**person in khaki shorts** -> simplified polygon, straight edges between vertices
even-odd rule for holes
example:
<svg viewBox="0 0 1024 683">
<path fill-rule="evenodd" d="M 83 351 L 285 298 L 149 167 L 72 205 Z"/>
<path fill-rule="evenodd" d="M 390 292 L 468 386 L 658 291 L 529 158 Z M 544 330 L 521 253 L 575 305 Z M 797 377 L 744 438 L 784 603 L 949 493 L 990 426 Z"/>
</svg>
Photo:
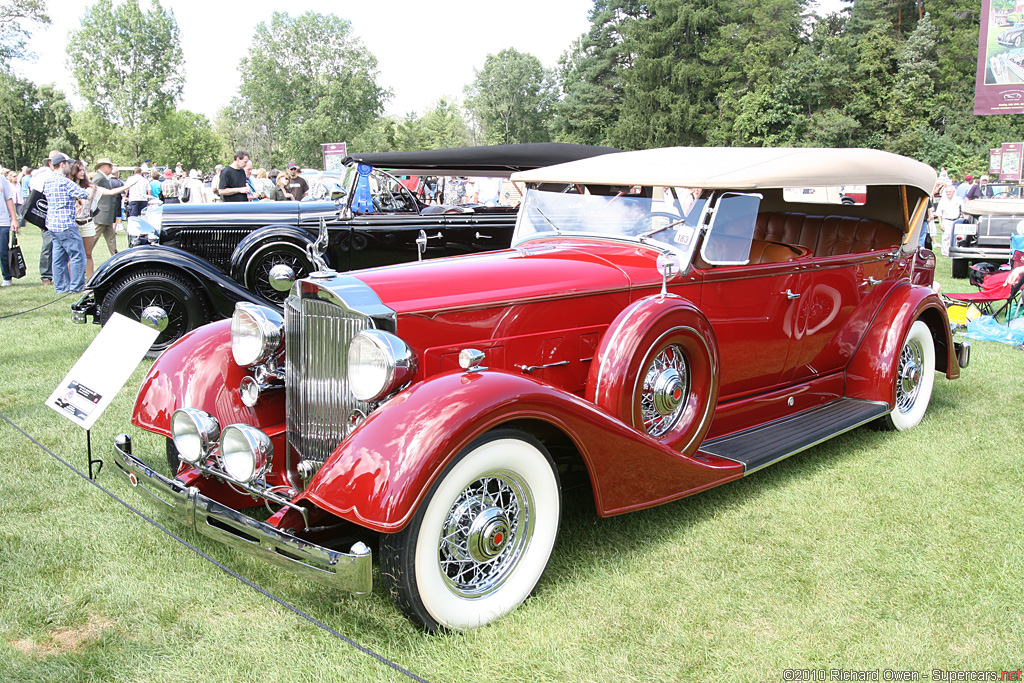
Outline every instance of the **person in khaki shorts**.
<svg viewBox="0 0 1024 683">
<path fill-rule="evenodd" d="M 97 212 L 93 219 L 96 228 L 95 241 L 99 241 L 101 237 L 105 240 L 110 256 L 117 253 L 115 225 L 121 201 L 121 195 L 100 196 L 96 206 Z M 113 168 L 112 161 L 108 158 L 101 158 L 96 161 L 96 172 L 92 182 L 100 187 L 106 189 L 112 189 L 109 176 Z"/>
</svg>

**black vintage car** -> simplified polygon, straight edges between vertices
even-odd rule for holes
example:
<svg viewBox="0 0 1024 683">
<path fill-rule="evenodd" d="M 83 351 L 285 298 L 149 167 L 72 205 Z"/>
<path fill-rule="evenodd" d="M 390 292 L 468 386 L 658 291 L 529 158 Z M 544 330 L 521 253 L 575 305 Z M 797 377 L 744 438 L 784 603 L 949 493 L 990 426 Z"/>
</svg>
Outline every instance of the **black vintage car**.
<svg viewBox="0 0 1024 683">
<path fill-rule="evenodd" d="M 335 201 L 303 201 L 166 205 L 152 208 L 133 228 L 135 246 L 118 254 L 99 267 L 87 286 L 88 292 L 71 308 L 73 322 L 103 324 L 115 312 L 139 321 L 145 309 L 156 306 L 165 312 L 167 325 L 150 351 L 155 356 L 188 331 L 213 320 L 230 317 L 237 301 L 279 305 L 286 293 L 273 289 L 269 277 L 272 267 L 285 264 L 298 279 L 316 270 L 311 250 L 324 224 L 328 243 L 320 249 L 327 266 L 340 271 L 505 248 L 510 244 L 518 207 L 475 204 L 425 204 L 398 179 L 402 175 L 506 178 L 514 172 L 618 151 L 613 148 L 549 143 L 353 155 L 346 159 L 342 175 L 343 196 Z"/>
<path fill-rule="evenodd" d="M 1011 253 L 1011 237 L 1024 227 L 1024 201 L 1021 197 L 1021 187 L 1015 184 L 990 184 L 983 192 L 983 198 L 964 202 L 963 219 L 954 223 L 949 256 L 952 260 L 952 274 L 954 278 L 967 278 L 969 273 L 969 267 L 972 262 L 985 261 L 1000 263 L 1008 261 Z"/>
</svg>

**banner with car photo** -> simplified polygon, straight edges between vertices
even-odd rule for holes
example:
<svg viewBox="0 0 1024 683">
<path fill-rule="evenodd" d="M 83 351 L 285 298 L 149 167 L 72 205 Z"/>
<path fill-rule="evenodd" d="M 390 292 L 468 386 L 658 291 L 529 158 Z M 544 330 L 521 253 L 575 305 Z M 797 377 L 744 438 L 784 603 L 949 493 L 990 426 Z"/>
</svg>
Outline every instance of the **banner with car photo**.
<svg viewBox="0 0 1024 683">
<path fill-rule="evenodd" d="M 974 114 L 979 115 L 1024 113 L 1024 0 L 982 0 L 980 36 Z"/>
</svg>

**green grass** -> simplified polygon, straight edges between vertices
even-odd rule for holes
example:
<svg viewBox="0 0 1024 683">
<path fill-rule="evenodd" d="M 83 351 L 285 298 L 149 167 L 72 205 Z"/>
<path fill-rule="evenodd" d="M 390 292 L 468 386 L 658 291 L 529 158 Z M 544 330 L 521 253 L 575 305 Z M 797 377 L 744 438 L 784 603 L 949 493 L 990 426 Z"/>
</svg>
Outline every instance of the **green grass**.
<svg viewBox="0 0 1024 683">
<path fill-rule="evenodd" d="M 1023 662 L 1024 467 L 1022 463 L 1023 353 L 1003 345 L 976 342 L 971 367 L 954 383 L 938 377 L 931 409 L 920 427 L 902 435 L 858 429 L 741 481 L 662 507 L 611 519 L 598 519 L 587 496 L 568 495 L 559 545 L 534 597 L 508 617 L 473 633 L 430 636 L 413 629 L 378 589 L 365 599 L 336 594 L 293 578 L 174 525 L 171 529 L 239 572 L 364 645 L 431 681 L 780 681 L 790 668 L 912 669 L 929 681 L 932 669 L 1017 670 Z M 288 611 L 192 553 L 78 478 L 5 423 L 0 427 L 0 681 L 378 681 L 404 678 Z M 0 411 L 80 469 L 86 468 L 85 434 L 42 404 L 99 330 L 69 323 L 68 300 L 0 323 Z M 93 429 L 93 449 L 108 460 L 112 437 L 123 430 L 133 435 L 138 453 L 162 454 L 162 441 L 129 426 L 129 414 L 147 360 Z M 54 291 L 35 282 L 39 233 L 27 228 L 23 241 L 31 276 L 0 292 L 0 316 L 52 301 Z M 940 278 L 948 290 L 969 290 L 966 281 L 950 281 L 948 260 L 939 257 Z M 136 497 L 108 471 L 99 480 L 131 503 Z"/>
</svg>

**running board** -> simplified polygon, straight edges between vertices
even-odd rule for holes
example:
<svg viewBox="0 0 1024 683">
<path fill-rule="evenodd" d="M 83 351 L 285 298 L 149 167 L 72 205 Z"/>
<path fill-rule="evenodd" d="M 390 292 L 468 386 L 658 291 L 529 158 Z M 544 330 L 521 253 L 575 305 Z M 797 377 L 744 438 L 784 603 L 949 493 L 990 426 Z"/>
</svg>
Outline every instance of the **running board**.
<svg viewBox="0 0 1024 683">
<path fill-rule="evenodd" d="M 832 437 L 860 426 L 890 412 L 889 406 L 881 402 L 849 398 L 841 398 L 827 404 L 754 428 L 706 441 L 700 448 L 700 452 L 744 464 L 744 474 L 749 474 L 801 451 L 814 446 Z"/>
</svg>

